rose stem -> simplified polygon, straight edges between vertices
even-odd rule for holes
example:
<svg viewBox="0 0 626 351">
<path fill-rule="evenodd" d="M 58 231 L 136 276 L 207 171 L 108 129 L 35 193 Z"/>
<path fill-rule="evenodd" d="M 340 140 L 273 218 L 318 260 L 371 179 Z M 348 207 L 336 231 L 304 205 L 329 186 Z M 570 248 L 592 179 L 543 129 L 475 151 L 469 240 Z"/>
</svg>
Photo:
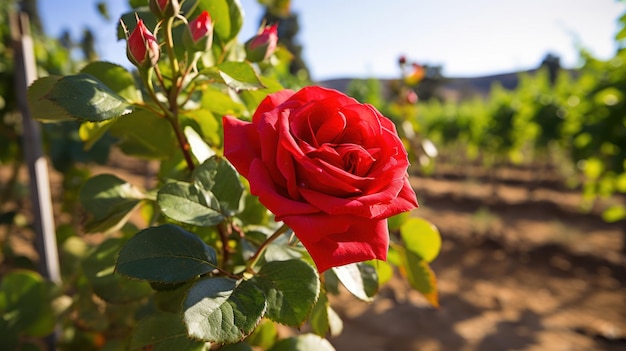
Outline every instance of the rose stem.
<svg viewBox="0 0 626 351">
<path fill-rule="evenodd" d="M 289 228 L 286 224 L 284 224 L 279 228 L 269 237 L 261 244 L 255 253 L 250 259 L 246 267 L 246 270 L 251 270 L 255 265 L 259 259 L 261 255 L 269 244 L 276 239 L 281 235 L 286 232 Z"/>
</svg>

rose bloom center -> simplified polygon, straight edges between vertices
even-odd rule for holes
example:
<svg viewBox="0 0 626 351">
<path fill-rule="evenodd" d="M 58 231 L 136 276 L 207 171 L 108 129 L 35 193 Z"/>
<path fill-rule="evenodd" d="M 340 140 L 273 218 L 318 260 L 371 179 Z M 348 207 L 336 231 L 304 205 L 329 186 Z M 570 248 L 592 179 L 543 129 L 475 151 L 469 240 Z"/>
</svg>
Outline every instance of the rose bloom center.
<svg viewBox="0 0 626 351">
<path fill-rule="evenodd" d="M 314 169 L 306 168 L 298 171 L 299 186 L 346 197 L 366 194 L 367 183 L 374 178 L 367 176 L 375 165 L 381 149 L 375 145 L 369 145 L 376 140 L 376 130 L 367 119 L 360 115 L 362 105 L 355 111 L 348 108 L 335 110 L 324 108 L 323 103 L 316 106 L 306 105 L 300 108 L 303 110 L 293 115 L 297 116 L 291 122 L 291 131 L 295 142 Z"/>
</svg>

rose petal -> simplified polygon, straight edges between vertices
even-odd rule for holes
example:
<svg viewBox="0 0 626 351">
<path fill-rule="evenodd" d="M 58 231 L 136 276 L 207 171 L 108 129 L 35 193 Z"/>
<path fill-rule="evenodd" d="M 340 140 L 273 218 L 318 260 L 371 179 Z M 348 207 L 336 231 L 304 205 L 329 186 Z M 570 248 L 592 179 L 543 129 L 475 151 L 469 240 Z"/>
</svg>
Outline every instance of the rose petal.
<svg viewBox="0 0 626 351">
<path fill-rule="evenodd" d="M 305 103 L 315 102 L 326 99 L 330 99 L 334 105 L 341 106 L 358 103 L 356 99 L 350 97 L 335 90 L 321 87 L 317 86 L 309 86 L 301 89 L 293 95 L 290 99 L 296 102 L 300 105 L 307 104 Z"/>
<path fill-rule="evenodd" d="M 284 222 L 293 229 L 295 233 L 310 254 L 320 273 L 332 267 L 374 259 L 386 260 L 389 240 L 389 236 L 386 219 L 380 220 L 365 220 L 351 216 L 336 216 L 313 215 L 309 216 L 287 216 L 283 218 Z"/>
<path fill-rule="evenodd" d="M 296 215 L 308 215 L 320 212 L 319 210 L 310 204 L 303 202 L 296 201 L 286 196 L 286 191 L 276 186 L 264 165 L 259 159 L 254 159 L 250 168 L 250 173 L 248 178 L 250 185 L 250 190 L 252 194 L 259 197 L 259 201 L 269 210 L 276 215 L 276 219 L 280 221 L 283 216 Z"/>
<path fill-rule="evenodd" d="M 250 164 L 260 153 L 258 134 L 255 127 L 252 123 L 239 120 L 237 118 L 229 116 L 224 116 L 222 121 L 224 130 L 224 156 L 230 161 L 240 174 L 247 178 L 249 172 Z"/>
<path fill-rule="evenodd" d="M 382 214 L 393 212 L 388 208 L 401 191 L 404 183 L 404 179 L 396 179 L 389 182 L 387 188 L 380 192 L 373 194 L 348 198 L 341 198 L 326 194 L 310 189 L 300 189 L 300 193 L 305 200 L 316 207 L 330 215 L 339 215 L 348 214 L 369 219 L 376 218 L 380 218 Z M 409 210 L 415 208 L 413 207 L 406 209 Z M 394 211 L 398 209 L 394 206 Z"/>
<path fill-rule="evenodd" d="M 402 189 L 396 198 L 392 200 L 389 204 L 385 205 L 380 213 L 376 218 L 387 218 L 400 213 L 412 210 L 419 207 L 416 195 L 409 182 L 409 176 L 405 177 L 404 185 Z"/>
<path fill-rule="evenodd" d="M 288 99 L 294 95 L 294 91 L 287 89 L 271 94 L 267 95 L 262 101 L 257 108 L 253 116 L 252 122 L 255 123 L 260 122 L 261 119 L 264 122 L 273 125 L 276 123 L 277 115 L 265 115 L 266 112 L 270 112 L 283 103 Z"/>
<path fill-rule="evenodd" d="M 347 197 L 363 193 L 362 191 L 349 182 L 346 182 L 347 177 L 335 177 L 317 163 L 315 163 L 311 160 L 307 159 L 301 159 L 297 164 L 298 192 L 304 188 L 310 188 L 322 193 L 332 194 L 335 196 Z"/>
</svg>

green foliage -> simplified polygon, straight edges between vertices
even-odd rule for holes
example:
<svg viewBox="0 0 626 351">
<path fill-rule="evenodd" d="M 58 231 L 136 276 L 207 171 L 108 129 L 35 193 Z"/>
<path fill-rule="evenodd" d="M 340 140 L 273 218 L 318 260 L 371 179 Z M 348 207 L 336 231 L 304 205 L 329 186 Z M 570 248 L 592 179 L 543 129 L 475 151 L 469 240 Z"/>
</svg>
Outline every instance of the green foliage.
<svg viewBox="0 0 626 351">
<path fill-rule="evenodd" d="M 275 261 L 266 263 L 252 280 L 264 293 L 267 300 L 267 312 L 266 316 L 270 319 L 279 323 L 294 326 L 300 326 L 305 320 L 316 301 L 318 297 L 320 286 L 319 280 L 315 269 L 307 263 L 301 260 L 289 260 L 285 261 Z"/>
<path fill-rule="evenodd" d="M 166 224 L 161 226 L 144 229 L 131 238 L 120 252 L 117 260 L 116 271 L 125 276 L 160 283 L 177 283 L 186 281 L 211 271 L 217 267 L 217 256 L 215 250 L 206 244 L 196 235 L 176 226 L 170 224 Z"/>
<path fill-rule="evenodd" d="M 110 88 L 96 78 L 88 74 L 82 73 L 82 74 L 63 77 L 56 81 L 49 91 L 45 93 L 45 99 L 51 101 L 59 106 L 63 109 L 72 117 L 79 120 L 85 120 L 93 122 L 97 122 L 121 116 L 131 112 L 130 105 L 122 97 L 118 95 Z"/>
<path fill-rule="evenodd" d="M 497 85 L 492 87 L 488 98 L 463 100 L 459 103 L 444 103 L 433 101 L 421 104 L 416 122 L 428 136 L 441 148 L 445 150 L 444 158 L 460 163 L 479 161 L 490 168 L 506 163 L 523 164 L 542 163 L 561 171 L 564 186 L 582 186 L 582 192 L 587 201 L 582 208 L 590 209 L 596 197 L 613 198 L 612 204 L 603 216 L 607 221 L 621 220 L 626 212 L 619 203 L 626 193 L 621 185 L 625 172 L 626 149 L 623 144 L 626 139 L 626 122 L 624 115 L 626 88 L 626 50 L 620 49 L 613 58 L 605 61 L 598 60 L 583 51 L 584 66 L 574 71 L 561 70 L 554 81 L 545 69 L 520 75 L 518 87 L 508 92 Z"/>
<path fill-rule="evenodd" d="M 323 337 L 329 334 L 333 336 L 339 335 L 343 329 L 343 322 L 336 312 L 331 307 L 326 294 L 321 294 L 311 313 L 309 320 L 311 325 L 312 331 L 317 335 Z"/>
<path fill-rule="evenodd" d="M 334 267 L 332 271 L 340 282 L 344 285 L 346 289 L 356 297 L 364 301 L 371 301 L 377 292 L 378 290 L 378 279 L 376 271 L 373 266 L 368 265 L 361 263 L 356 263 L 338 267 Z"/>
<path fill-rule="evenodd" d="M 192 184 L 185 182 L 171 182 L 164 185 L 159 191 L 157 198 L 159 206 L 165 215 L 180 222 L 192 225 L 201 226 L 213 226 L 222 222 L 226 218 L 218 211 L 220 210 L 217 198 L 209 191 L 204 190 L 196 184 Z"/>
<path fill-rule="evenodd" d="M 187 331 L 179 316 L 174 313 L 162 312 L 158 312 L 143 319 L 139 322 L 130 342 L 129 350 L 144 350 L 147 348 L 157 351 L 177 350 L 184 351 L 199 351 L 204 350 L 205 343 L 188 338 Z"/>
<path fill-rule="evenodd" d="M 236 343 L 252 332 L 266 310 L 266 302 L 263 292 L 250 281 L 237 281 L 227 278 L 216 277 L 201 280 L 194 284 L 187 294 L 183 307 L 184 311 L 183 318 L 189 335 L 194 338 L 219 343 Z"/>
<path fill-rule="evenodd" d="M 0 341 L 5 348 L 12 349 L 17 349 L 23 337 L 40 337 L 48 335 L 54 330 L 55 318 L 52 308 L 49 302 L 52 297 L 50 286 L 36 273 L 29 271 L 15 271 L 3 276 L 0 285 L 0 332 Z"/>
<path fill-rule="evenodd" d="M 121 228 L 141 201 L 147 198 L 145 194 L 135 187 L 121 179 L 113 175 L 107 174 L 103 174 L 94 177 L 86 181 L 81 190 L 79 198 L 83 208 L 91 215 L 85 225 L 86 232 L 110 232 Z"/>
<path fill-rule="evenodd" d="M 96 295 L 106 301 L 116 303 L 126 303 L 138 300 L 148 296 L 151 292 L 149 285 L 144 282 L 134 281 L 129 281 L 115 273 L 116 260 L 124 241 L 116 238 L 110 238 L 93 248 L 85 257 L 82 262 L 82 267 L 85 277 Z"/>
<path fill-rule="evenodd" d="M 191 0 L 182 2 L 181 15 L 190 19 L 208 10 L 215 26 L 212 49 L 199 52 L 184 47 L 182 39 L 187 23 L 178 16 L 159 20 L 142 1 L 128 1 L 133 11 L 122 15 L 117 37 L 123 40 L 141 18 L 160 43 L 160 60 L 154 67 L 139 67 L 131 71 L 119 65 L 105 62 L 86 62 L 79 71 L 74 65 L 62 66 L 67 53 L 45 52 L 50 45 L 39 45 L 39 55 L 47 59 L 48 75 L 35 81 L 28 90 L 28 101 L 33 115 L 50 133 L 52 159 L 64 173 L 66 221 L 58 229 L 64 285 L 52 288 L 33 272 L 12 271 L 4 276 L 0 285 L 0 341 L 11 348 L 29 348 L 28 339 L 48 336 L 56 325 L 62 329 L 58 346 L 65 350 L 174 350 L 207 350 L 212 347 L 227 350 L 334 350 L 324 336 L 340 334 L 344 324 L 331 305 L 327 294 L 336 292 L 340 283 L 357 298 L 371 302 L 382 283 L 390 279 L 396 266 L 400 272 L 412 271 L 411 279 L 429 279 L 420 271 L 439 253 L 430 227 L 426 224 L 416 225 L 407 214 L 396 218 L 391 230 L 403 238 L 393 250 L 420 257 L 421 261 L 365 262 L 334 269 L 320 276 L 307 252 L 288 228 L 274 222 L 272 215 L 249 191 L 249 185 L 223 156 L 222 116 L 229 115 L 248 121 L 266 95 L 282 90 L 284 82 L 297 88 L 309 82 L 288 72 L 294 56 L 281 46 L 266 62 L 248 63 L 238 35 L 244 21 L 239 0 Z M 88 162 L 106 162 L 109 148 L 116 148 L 126 159 L 149 160 L 158 168 L 153 177 L 139 187 L 134 177 L 106 174 L 90 175 Z M 314 333 L 285 338 L 278 333 L 277 323 L 299 328 L 308 323 Z M 15 156 L 20 147 L 0 148 L 0 161 Z M 399 107 L 404 123 L 415 110 Z M 425 244 L 408 236 L 424 230 Z M 1 97 L 9 96 L 11 89 L 0 89 Z M 437 292 L 414 285 L 430 296 Z M 12 128 L 11 144 L 20 139 Z M 101 13 L 106 16 L 106 7 L 99 3 Z"/>
<path fill-rule="evenodd" d="M 440 251 L 441 247 L 441 237 L 439 231 L 429 222 L 420 218 L 409 218 L 400 228 L 401 237 L 407 250 L 416 254 L 427 262 L 432 262 L 436 257 Z"/>
</svg>

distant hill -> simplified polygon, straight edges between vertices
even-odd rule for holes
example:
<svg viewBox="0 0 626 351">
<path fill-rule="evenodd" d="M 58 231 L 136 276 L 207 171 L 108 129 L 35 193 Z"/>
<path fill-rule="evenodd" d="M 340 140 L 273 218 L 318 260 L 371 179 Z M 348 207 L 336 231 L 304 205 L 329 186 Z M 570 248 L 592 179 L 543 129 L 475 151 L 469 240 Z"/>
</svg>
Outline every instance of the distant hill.
<svg viewBox="0 0 626 351">
<path fill-rule="evenodd" d="M 487 96 L 489 93 L 493 84 L 499 82 L 505 89 L 512 90 L 516 88 L 518 84 L 520 74 L 535 73 L 536 69 L 521 71 L 477 77 L 464 77 L 460 78 L 448 77 L 443 78 L 441 84 L 437 89 L 437 95 L 446 100 L 458 101 L 475 95 Z M 331 79 L 318 82 L 319 85 L 345 92 L 349 84 L 354 78 L 340 78 L 338 79 Z M 388 95 L 389 91 L 388 89 L 391 79 L 380 79 L 383 94 Z M 563 73 L 568 70 L 562 70 Z"/>
</svg>

